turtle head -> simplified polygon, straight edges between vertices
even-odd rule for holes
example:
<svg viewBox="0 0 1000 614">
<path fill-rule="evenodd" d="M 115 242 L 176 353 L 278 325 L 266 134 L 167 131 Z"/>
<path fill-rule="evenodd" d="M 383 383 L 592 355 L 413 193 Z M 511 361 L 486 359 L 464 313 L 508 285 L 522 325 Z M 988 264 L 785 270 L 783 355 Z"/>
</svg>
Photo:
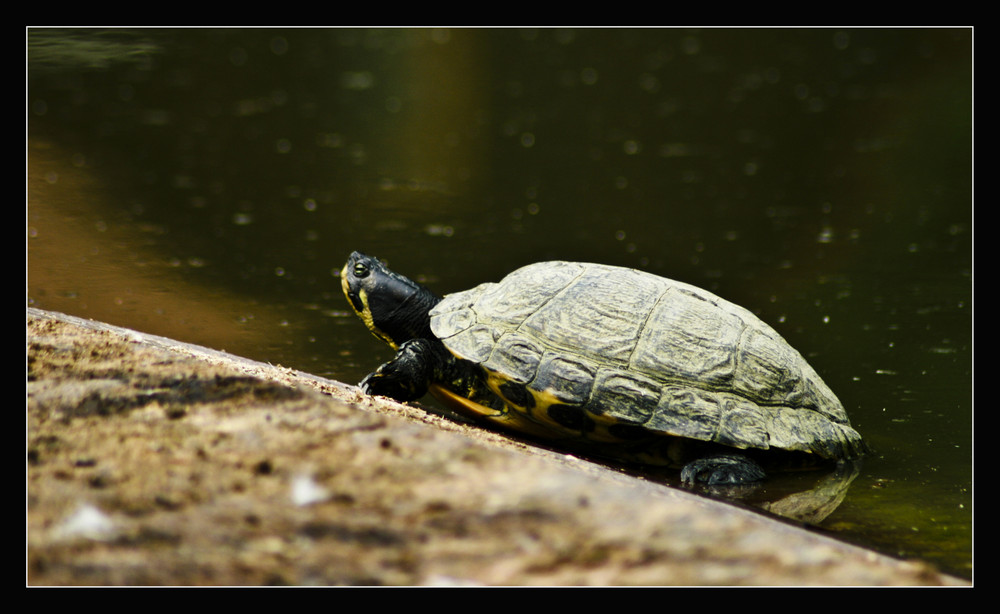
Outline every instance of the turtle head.
<svg viewBox="0 0 1000 614">
<path fill-rule="evenodd" d="M 343 290 L 353 310 L 362 320 L 371 332 L 394 348 L 412 338 L 431 338 L 428 313 L 441 299 L 420 284 L 390 270 L 380 260 L 358 252 L 352 252 L 341 272 L 341 282 Z"/>
</svg>

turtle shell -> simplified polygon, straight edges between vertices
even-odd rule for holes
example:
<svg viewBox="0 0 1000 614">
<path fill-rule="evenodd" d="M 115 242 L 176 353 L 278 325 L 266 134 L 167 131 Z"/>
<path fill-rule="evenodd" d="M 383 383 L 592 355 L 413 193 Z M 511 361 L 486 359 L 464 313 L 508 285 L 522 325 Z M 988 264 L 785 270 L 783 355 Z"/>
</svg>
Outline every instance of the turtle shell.
<svg viewBox="0 0 1000 614">
<path fill-rule="evenodd" d="M 632 269 L 585 263 L 547 262 L 525 266 L 499 281 L 447 296 L 430 311 L 432 331 L 456 357 L 478 364 L 486 373 L 489 386 L 509 405 L 533 421 L 559 432 L 596 440 L 620 440 L 651 435 L 669 435 L 718 443 L 739 448 L 778 449 L 809 452 L 828 459 L 857 457 L 865 450 L 859 434 L 851 427 L 842 404 L 802 356 L 776 332 L 749 311 L 696 287 Z"/>
</svg>

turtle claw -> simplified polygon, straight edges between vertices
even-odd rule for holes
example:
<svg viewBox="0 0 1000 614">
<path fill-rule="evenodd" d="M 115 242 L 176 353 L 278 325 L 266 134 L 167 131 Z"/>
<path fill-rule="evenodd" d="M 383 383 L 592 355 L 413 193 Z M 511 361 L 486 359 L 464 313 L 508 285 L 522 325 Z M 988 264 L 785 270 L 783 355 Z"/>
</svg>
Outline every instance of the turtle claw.
<svg viewBox="0 0 1000 614">
<path fill-rule="evenodd" d="M 737 455 L 719 455 L 695 460 L 683 467 L 681 474 L 681 482 L 687 484 L 702 483 L 710 485 L 720 485 L 743 484 L 759 481 L 766 477 L 764 472 L 758 464 L 745 456 Z"/>
<path fill-rule="evenodd" d="M 374 372 L 368 375 L 358 385 L 366 395 L 387 397 L 402 402 L 408 402 L 421 398 L 426 392 L 426 386 L 421 390 L 413 382 L 392 373 L 384 372 L 384 368 L 392 363 L 387 363 Z M 385 371 L 391 371 L 391 369 L 386 369 Z"/>
<path fill-rule="evenodd" d="M 428 388 L 429 366 L 424 356 L 427 351 L 424 340 L 411 340 L 402 345 L 394 359 L 382 365 L 374 372 L 365 377 L 359 385 L 366 394 L 389 397 L 401 402 L 407 402 L 419 399 L 427 393 Z"/>
</svg>

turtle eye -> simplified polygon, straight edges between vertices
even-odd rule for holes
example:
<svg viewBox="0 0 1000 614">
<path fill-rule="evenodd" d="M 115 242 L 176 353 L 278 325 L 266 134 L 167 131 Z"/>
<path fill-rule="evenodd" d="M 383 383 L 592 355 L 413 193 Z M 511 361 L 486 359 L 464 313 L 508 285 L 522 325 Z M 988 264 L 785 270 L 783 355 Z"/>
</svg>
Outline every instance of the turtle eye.
<svg viewBox="0 0 1000 614">
<path fill-rule="evenodd" d="M 359 262 L 354 264 L 353 272 L 354 276 L 358 278 L 363 278 L 368 276 L 370 269 L 363 263 Z"/>
</svg>

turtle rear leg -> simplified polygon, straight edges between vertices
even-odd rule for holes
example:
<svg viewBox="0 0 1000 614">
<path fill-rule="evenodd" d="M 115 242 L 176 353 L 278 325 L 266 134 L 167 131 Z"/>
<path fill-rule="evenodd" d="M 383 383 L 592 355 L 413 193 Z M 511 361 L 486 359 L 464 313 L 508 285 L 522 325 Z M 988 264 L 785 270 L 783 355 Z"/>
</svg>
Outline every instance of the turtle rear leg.
<svg viewBox="0 0 1000 614">
<path fill-rule="evenodd" d="M 766 477 L 764 472 L 758 464 L 749 458 L 741 455 L 733 454 L 726 454 L 701 458 L 691 462 L 684 466 L 681 472 L 681 482 L 691 484 L 698 482 L 713 485 L 744 484 L 762 480 Z"/>
<path fill-rule="evenodd" d="M 429 343 L 423 339 L 411 339 L 400 346 L 395 357 L 364 378 L 359 385 L 366 394 L 384 396 L 403 402 L 413 401 L 426 395 L 433 368 L 433 353 Z"/>
</svg>

